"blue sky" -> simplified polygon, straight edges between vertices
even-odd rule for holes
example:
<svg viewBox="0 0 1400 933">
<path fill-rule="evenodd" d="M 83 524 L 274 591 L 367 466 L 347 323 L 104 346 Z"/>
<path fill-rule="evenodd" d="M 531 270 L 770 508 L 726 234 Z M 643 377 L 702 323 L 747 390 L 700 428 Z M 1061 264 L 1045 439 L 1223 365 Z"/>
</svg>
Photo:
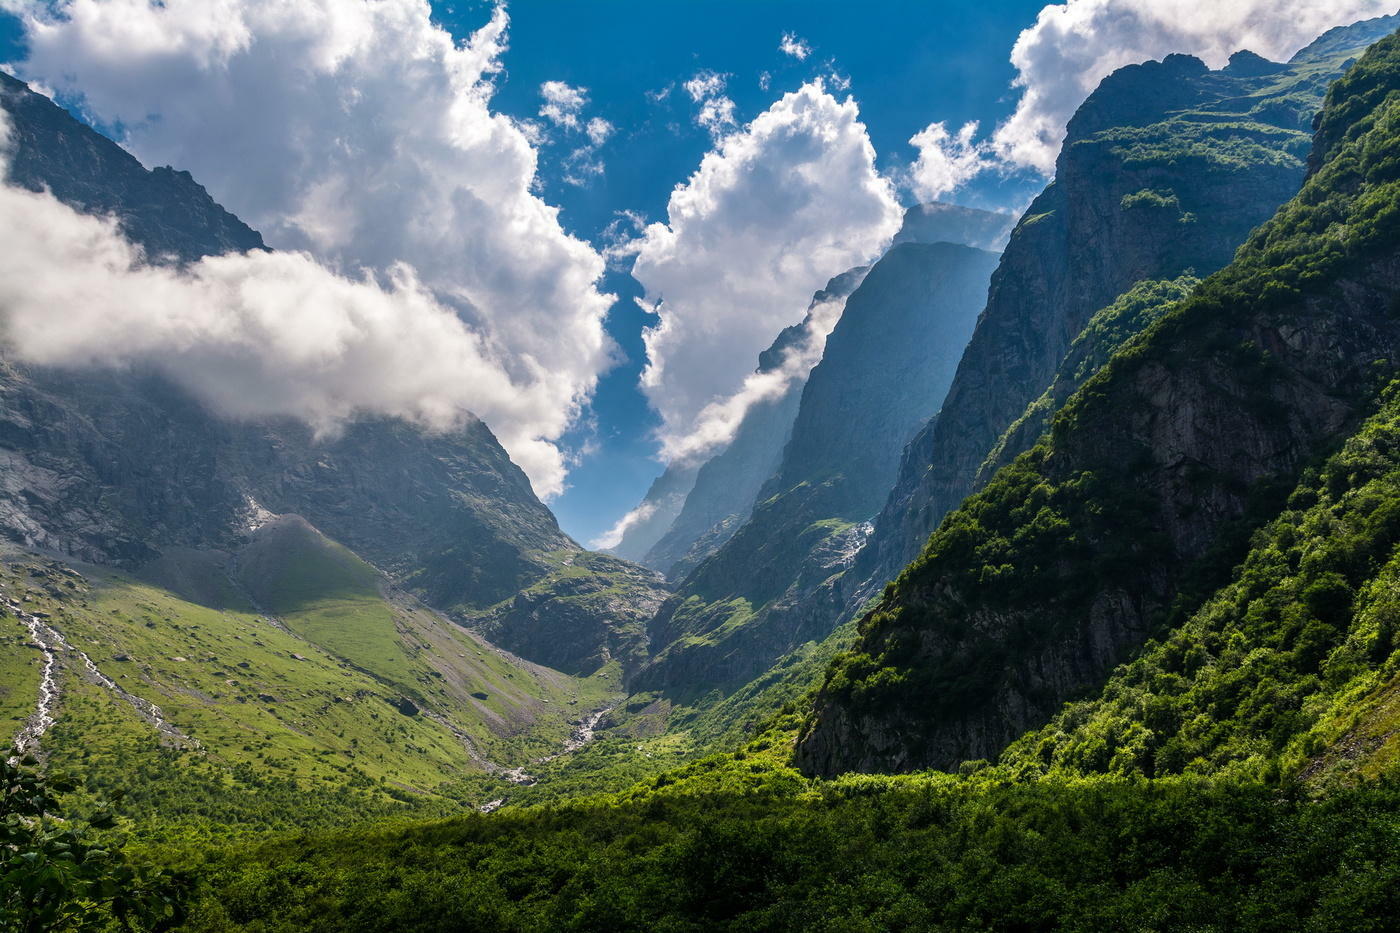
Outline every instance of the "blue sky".
<svg viewBox="0 0 1400 933">
<path fill-rule="evenodd" d="M 1012 0 L 997 2 L 863 2 L 857 6 L 832 0 L 721 2 L 516 2 L 510 6 L 512 34 L 494 106 L 517 117 L 535 117 L 543 81 L 559 80 L 589 89 L 589 110 L 619 128 L 598 152 L 607 170 L 583 188 L 563 181 L 566 146 L 544 146 L 540 163 L 547 200 L 561 207 L 564 226 L 575 234 L 596 241 L 621 209 L 662 220 L 671 189 L 690 175 L 712 143 L 709 134 L 694 122 L 692 101 L 675 91 L 660 105 L 647 97 L 705 70 L 729 74 L 728 90 L 742 123 L 809 78 L 832 71 L 848 78 L 884 170 L 900 167 L 915 157 L 907 140 L 931 121 L 997 123 L 1012 110 L 1010 49 L 1020 31 L 1033 22 L 1043 3 Z M 651 319 L 630 300 L 641 291 L 629 275 L 612 273 L 605 287 L 620 296 L 607 326 L 626 358 L 603 378 L 593 402 L 593 422 L 572 437 L 576 445 L 593 439 L 595 447 L 570 473 L 568 490 L 550 504 L 566 531 L 582 541 L 592 540 L 635 504 L 661 469 L 650 434 L 657 422 L 636 384 L 645 357 L 639 332 Z M 1009 181 L 994 175 L 977 179 L 954 199 L 973 206 L 1016 208 L 1043 183 L 1023 176 Z M 440 21 L 462 36 L 487 18 L 489 5 L 459 1 L 434 4 Z M 783 34 L 793 33 L 813 48 L 801 63 L 778 50 Z M 767 91 L 759 83 L 765 71 L 772 76 Z"/>
<path fill-rule="evenodd" d="M 695 106 L 680 85 L 702 71 L 723 74 L 740 125 L 816 75 L 850 80 L 849 88 L 836 94 L 855 98 L 884 172 L 896 172 L 916 156 L 907 140 L 931 121 L 997 123 L 1014 108 L 1009 51 L 1019 32 L 1033 22 L 1043 3 L 1032 0 L 843 3 L 830 0 L 647 0 L 517 0 L 509 5 L 509 43 L 492 108 L 523 120 L 538 120 L 543 82 L 560 81 L 588 91 L 584 116 L 605 118 L 616 130 L 595 153 L 606 169 L 581 185 L 566 181 L 576 140 L 558 139 L 540 144 L 540 195 L 561 209 L 560 222 L 567 231 L 603 248 L 606 231 L 623 210 L 664 222 L 670 191 L 693 173 L 714 140 L 695 120 Z M 622 269 L 610 269 L 602 286 L 618 297 L 605 323 L 620 352 L 619 364 L 604 374 L 585 417 L 562 441 L 577 454 L 565 491 L 550 503 L 565 530 L 583 542 L 594 539 L 635 504 L 661 469 L 653 433 L 659 421 L 637 386 L 645 355 L 640 332 L 656 319 L 637 307 L 643 289 Z M 992 173 L 975 180 L 954 199 L 972 205 L 1006 209 L 1022 204 L 1042 183 L 1025 174 L 1011 179 Z M 489 19 L 494 4 L 477 0 L 433 2 L 436 21 L 462 40 Z M 16 21 L 0 14 L 0 61 L 25 57 Z M 802 62 L 779 50 L 782 36 L 792 33 L 812 50 Z"/>
<path fill-rule="evenodd" d="M 320 424 L 362 410 L 431 422 L 469 409 L 487 420 L 575 538 L 588 543 L 634 506 L 661 468 L 657 444 L 711 438 L 699 423 L 709 400 L 730 398 L 771 336 L 800 317 L 808 295 L 828 277 L 870 259 L 898 221 L 887 178 L 909 204 L 909 176 L 954 202 L 1009 211 L 1026 205 L 1053 166 L 1066 120 L 1102 77 L 1125 64 L 1187 51 L 1218 67 L 1240 47 L 1282 60 L 1330 26 L 1392 11 L 1395 0 L 1316 0 L 1298 7 L 1269 0 L 1071 0 L 1042 7 L 1043 0 L 864 0 L 513 0 L 506 19 L 486 0 L 436 1 L 431 23 L 418 0 L 330 0 L 291 6 L 267 0 L 169 0 L 144 6 L 119 0 L 27 0 L 46 27 L 21 46 L 15 22 L 0 14 L 0 56 L 110 127 L 148 164 L 184 167 L 280 249 L 307 259 L 300 285 L 318 301 L 292 304 L 277 331 L 224 332 L 257 316 L 244 307 L 205 308 L 219 326 L 185 319 L 220 359 L 233 347 L 259 347 L 227 386 L 192 361 L 178 340 L 163 355 L 141 319 L 130 322 L 139 339 L 104 346 L 107 362 L 181 363 L 179 377 L 215 408 L 244 416 L 289 415 Z M 598 287 L 593 280 L 622 217 L 667 224 L 637 240 L 637 279 L 616 259 Z M 701 105 L 685 82 L 721 75 L 724 96 L 703 98 L 733 109 L 732 121 L 700 125 Z M 540 112 L 547 81 L 574 106 L 563 123 Z M 603 372 L 586 412 L 569 427 L 572 404 Z M 640 281 L 662 305 L 662 319 L 639 309 Z M 650 384 L 637 385 L 648 355 L 643 331 L 660 320 L 651 337 Z M 417 292 L 393 277 L 402 260 L 412 267 Z M 609 369 L 599 322 L 620 351 Z M 805 48 L 800 59 L 779 49 L 786 34 Z M 320 355 L 311 367 L 295 355 L 308 344 Z M 364 270 L 377 278 L 349 283 L 343 270 Z"/>
</svg>

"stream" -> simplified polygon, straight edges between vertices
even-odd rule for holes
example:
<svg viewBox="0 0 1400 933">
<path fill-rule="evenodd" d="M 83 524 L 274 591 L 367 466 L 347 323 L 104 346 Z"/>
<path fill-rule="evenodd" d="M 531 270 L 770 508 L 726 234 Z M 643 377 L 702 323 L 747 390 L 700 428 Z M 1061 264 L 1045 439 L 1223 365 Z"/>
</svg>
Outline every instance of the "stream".
<svg viewBox="0 0 1400 933">
<path fill-rule="evenodd" d="M 71 646 L 60 632 L 38 615 L 24 613 L 18 604 L 11 600 L 7 603 L 26 626 L 33 641 L 45 655 L 44 665 L 39 688 L 39 699 L 35 713 L 31 714 L 15 738 L 16 757 L 37 751 L 43 736 L 54 724 L 53 711 L 61 693 L 58 681 L 59 652 L 66 652 L 80 657 L 90 678 L 125 701 L 149 724 L 169 740 L 187 747 L 199 747 L 199 743 L 169 722 L 158 705 L 127 691 L 102 672 L 85 652 Z"/>
</svg>

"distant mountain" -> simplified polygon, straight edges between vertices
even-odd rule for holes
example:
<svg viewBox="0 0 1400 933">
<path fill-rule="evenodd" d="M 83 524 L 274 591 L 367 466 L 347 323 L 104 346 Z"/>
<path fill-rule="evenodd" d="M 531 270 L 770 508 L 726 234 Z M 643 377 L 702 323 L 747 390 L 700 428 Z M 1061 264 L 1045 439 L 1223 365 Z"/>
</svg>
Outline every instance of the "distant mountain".
<svg viewBox="0 0 1400 933">
<path fill-rule="evenodd" d="M 1005 247 L 1008 237 L 1016 225 L 1017 217 L 1013 214 L 987 211 L 939 202 L 930 202 L 909 207 L 904 214 L 901 228 L 892 241 L 892 247 L 907 242 L 926 243 L 947 242 L 1000 252 Z"/>
<path fill-rule="evenodd" d="M 665 533 L 646 553 L 642 561 L 677 580 L 726 541 L 750 514 L 760 489 L 775 471 L 788 438 L 806 380 L 806 373 L 792 381 L 780 396 L 757 403 L 749 409 L 729 445 L 697 469 L 691 490 Z M 809 333 L 814 313 L 837 317 L 846 299 L 863 279 L 869 267 L 857 267 L 834 278 L 814 296 L 804 321 L 784 329 L 759 359 L 758 373 L 780 370 L 786 354 Z"/>
<path fill-rule="evenodd" d="M 758 492 L 778 466 L 793 423 L 806 377 L 793 381 L 783 395 L 751 407 L 729 445 L 696 470 L 689 465 L 673 465 L 658 479 L 643 501 L 649 517 L 638 523 L 614 552 L 664 572 L 670 579 L 679 580 L 732 536 L 750 515 Z M 892 244 L 945 242 L 990 249 L 1000 249 L 1016 220 L 1010 215 L 933 202 L 908 208 Z M 814 311 L 825 305 L 824 314 L 832 314 L 832 303 L 843 301 L 861 282 L 870 267 L 859 267 L 838 275 L 814 296 L 805 321 L 785 329 L 761 356 L 757 372 L 776 370 L 788 345 L 802 338 Z"/>
<path fill-rule="evenodd" d="M 685 578 L 649 627 L 654 658 L 633 680 L 634 689 L 663 689 L 679 695 L 741 685 L 801 642 L 827 634 L 823 619 L 791 611 L 797 600 L 839 569 L 863 538 L 861 523 L 874 514 L 897 469 L 900 451 L 915 429 L 938 407 L 983 301 L 997 254 L 954 244 L 908 242 L 892 248 L 869 272 L 848 299 L 821 359 L 804 386 L 794 425 L 777 470 L 760 491 L 751 517 L 734 535 Z"/>
</svg>

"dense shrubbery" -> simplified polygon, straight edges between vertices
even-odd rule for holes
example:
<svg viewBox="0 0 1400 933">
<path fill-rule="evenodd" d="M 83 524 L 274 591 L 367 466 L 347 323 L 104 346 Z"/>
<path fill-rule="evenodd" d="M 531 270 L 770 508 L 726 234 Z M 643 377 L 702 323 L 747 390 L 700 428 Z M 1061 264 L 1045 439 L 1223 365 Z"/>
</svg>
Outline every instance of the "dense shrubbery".
<svg viewBox="0 0 1400 933">
<path fill-rule="evenodd" d="M 302 837 L 214 858 L 202 867 L 206 884 L 189 930 L 613 931 L 978 929 L 1065 930 L 1143 929 L 1368 930 L 1400 912 L 1400 787 L 1383 782 L 1316 802 L 1256 785 L 1219 784 L 1197 779 L 1154 781 L 1111 779 L 1004 783 L 987 771 L 962 779 L 946 775 L 905 778 L 860 777 L 808 784 L 786 768 L 743 756 L 700 764 L 670 781 L 628 794 L 369 834 Z"/>
<path fill-rule="evenodd" d="M 110 828 L 111 817 L 96 816 L 83 823 L 64 819 L 57 794 L 71 786 L 58 774 L 42 778 L 24 762 L 11 761 L 7 754 L 0 754 L 0 930 L 21 933 L 114 929 L 159 931 L 182 921 L 185 886 L 167 873 L 135 867 L 118 849 L 119 839 L 99 839 L 97 831 Z"/>
</svg>

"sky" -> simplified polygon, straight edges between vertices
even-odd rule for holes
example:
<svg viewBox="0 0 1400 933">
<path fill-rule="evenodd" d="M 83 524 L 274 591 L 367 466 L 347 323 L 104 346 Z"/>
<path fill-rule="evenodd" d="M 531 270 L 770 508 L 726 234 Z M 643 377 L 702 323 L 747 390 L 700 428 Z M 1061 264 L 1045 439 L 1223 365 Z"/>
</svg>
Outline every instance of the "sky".
<svg viewBox="0 0 1400 933">
<path fill-rule="evenodd" d="M 148 163 L 188 168 L 220 202 L 261 231 L 280 255 L 209 260 L 177 273 L 144 271 L 116 230 L 47 200 L 0 190 L 1 233 L 24 264 L 62 263 L 63 277 L 16 276 L 1 297 L 18 354 L 35 362 L 79 366 L 154 365 L 230 417 L 294 416 L 329 434 L 358 411 L 402 416 L 439 431 L 473 415 L 486 420 L 574 538 L 592 542 L 636 504 L 668 457 L 702 457 L 718 448 L 746 401 L 745 379 L 778 330 L 801 319 L 811 294 L 832 275 L 879 256 L 906 205 L 932 199 L 1018 212 L 1050 176 L 1066 119 L 1103 76 L 1121 65 L 1184 50 L 1217 67 L 1238 47 L 1282 59 L 1329 26 L 1393 11 L 1394 0 L 1317 0 L 1301 7 L 1264 0 L 947 0 L 940 2 L 800 0 L 515 0 L 504 6 L 473 0 L 302 0 L 0 0 L 0 59 Z M 87 309 L 57 322 L 52 307 Z"/>
<path fill-rule="evenodd" d="M 904 169 L 917 155 L 908 140 L 932 121 L 995 123 L 1012 109 L 1010 49 L 1020 31 L 1033 22 L 1042 2 L 868 2 L 855 17 L 850 3 L 831 0 L 655 3 L 612 0 L 603 3 L 557 2 L 516 3 L 511 7 L 512 37 L 497 101 L 502 110 L 527 118 L 539 110 L 539 85 L 554 80 L 589 89 L 588 111 L 619 128 L 597 153 L 606 170 L 583 186 L 566 182 L 568 143 L 543 148 L 542 173 L 548 198 L 561 206 L 566 227 L 596 239 L 626 210 L 654 219 L 665 218 L 669 193 L 696 170 L 713 140 L 695 120 L 695 104 L 681 86 L 696 74 L 707 71 L 729 76 L 725 86 L 739 123 L 754 118 L 781 95 L 815 76 L 835 74 L 848 81 L 882 170 Z M 577 433 L 575 443 L 594 448 L 570 473 L 568 490 L 550 503 L 565 530 L 583 542 L 592 541 L 638 501 L 662 468 L 654 433 L 662 425 L 637 385 L 646 361 L 640 330 L 655 320 L 630 300 L 643 292 L 625 271 L 612 273 L 606 288 L 622 297 L 609 314 L 609 330 L 623 353 L 623 362 L 601 379 L 592 408 L 593 422 Z M 990 175 L 955 199 L 973 206 L 1014 209 L 1044 183 L 1036 178 L 1008 181 Z M 455 31 L 481 19 L 486 5 L 457 2 L 434 5 L 439 17 Z M 803 61 L 781 51 L 782 37 L 791 33 L 812 48 Z M 747 370 L 756 366 L 756 353 L 736 362 Z M 672 91 L 663 102 L 652 99 L 668 87 Z"/>
</svg>

